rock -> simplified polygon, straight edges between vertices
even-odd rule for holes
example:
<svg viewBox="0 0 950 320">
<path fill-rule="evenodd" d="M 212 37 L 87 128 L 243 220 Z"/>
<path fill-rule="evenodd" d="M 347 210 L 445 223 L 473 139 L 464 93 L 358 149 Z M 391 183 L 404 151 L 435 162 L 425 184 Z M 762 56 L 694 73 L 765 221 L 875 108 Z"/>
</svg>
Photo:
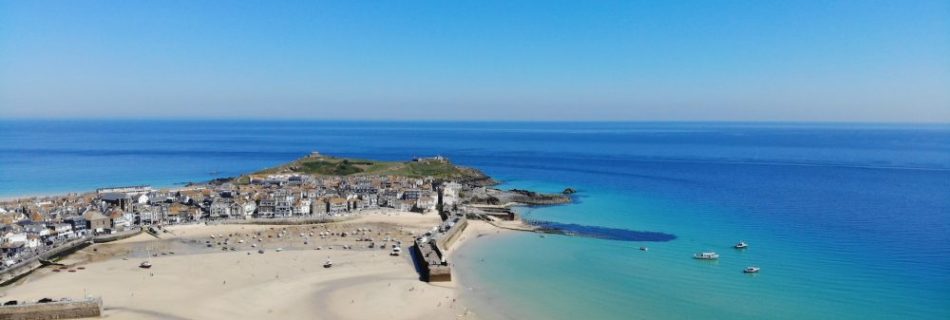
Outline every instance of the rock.
<svg viewBox="0 0 950 320">
<path fill-rule="evenodd" d="M 565 188 L 562 192 L 562 194 L 564 194 L 568 195 L 573 194 L 577 192 L 576 189 L 569 187 L 567 188 Z"/>
</svg>

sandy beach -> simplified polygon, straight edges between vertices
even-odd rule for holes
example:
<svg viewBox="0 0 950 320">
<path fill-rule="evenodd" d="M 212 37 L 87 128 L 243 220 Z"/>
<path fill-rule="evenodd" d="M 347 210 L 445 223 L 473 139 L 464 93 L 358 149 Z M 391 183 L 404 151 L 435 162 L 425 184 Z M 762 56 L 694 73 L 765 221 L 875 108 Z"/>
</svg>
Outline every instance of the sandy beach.
<svg viewBox="0 0 950 320">
<path fill-rule="evenodd" d="M 81 297 L 85 295 L 103 297 L 104 317 L 114 319 L 252 319 L 272 318 L 293 319 L 471 319 L 475 317 L 460 301 L 455 282 L 429 284 L 421 281 L 408 254 L 389 256 L 391 249 L 367 248 L 369 241 L 355 241 L 359 237 L 372 237 L 377 244 L 390 237 L 390 244 L 401 241 L 405 250 L 410 245 L 412 236 L 437 225 L 440 220 L 437 214 L 393 213 L 369 215 L 345 222 L 296 226 L 233 225 L 186 225 L 170 227 L 158 237 L 143 233 L 134 237 L 110 243 L 92 245 L 61 260 L 65 267 L 45 267 L 13 284 L 0 289 L 2 300 L 37 300 L 44 297 Z M 481 221 L 473 221 L 450 251 L 462 247 L 464 243 L 482 235 L 506 232 Z M 141 269 L 138 264 L 146 259 L 146 252 L 151 253 L 152 269 Z M 338 233 L 342 231 L 352 233 L 346 237 L 334 236 L 320 237 L 321 232 Z M 332 269 L 321 266 L 329 257 L 334 263 Z M 352 249 L 344 250 L 343 245 L 351 245 Z M 227 245 L 218 243 L 230 238 Z"/>
</svg>

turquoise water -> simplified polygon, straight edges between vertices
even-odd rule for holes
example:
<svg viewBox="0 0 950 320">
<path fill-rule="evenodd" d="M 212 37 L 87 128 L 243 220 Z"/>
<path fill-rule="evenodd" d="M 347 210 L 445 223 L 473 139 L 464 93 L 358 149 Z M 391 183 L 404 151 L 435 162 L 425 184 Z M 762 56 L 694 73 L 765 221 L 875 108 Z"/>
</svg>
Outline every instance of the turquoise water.
<svg viewBox="0 0 950 320">
<path fill-rule="evenodd" d="M 950 176 L 950 125 L 731 123 L 537 123 L 163 121 L 0 121 L 0 196 L 82 190 L 111 185 L 148 184 L 166 186 L 236 174 L 288 161 L 314 150 L 344 156 L 397 160 L 440 153 L 461 164 L 478 167 L 505 182 L 504 186 L 556 192 L 568 186 L 579 189 L 574 205 L 523 209 L 523 215 L 529 219 L 672 234 L 677 238 L 662 242 L 629 242 L 573 237 L 520 234 L 487 237 L 471 242 L 458 258 L 456 276 L 470 294 L 465 296 L 476 312 L 489 318 L 532 319 L 690 319 L 950 319 Z M 722 254 L 719 262 L 694 261 L 692 253 L 712 249 Z M 759 275 L 742 274 L 743 267 L 754 264 L 763 268 Z M 748 241 L 751 247 L 741 252 L 730 248 L 738 240 Z"/>
</svg>

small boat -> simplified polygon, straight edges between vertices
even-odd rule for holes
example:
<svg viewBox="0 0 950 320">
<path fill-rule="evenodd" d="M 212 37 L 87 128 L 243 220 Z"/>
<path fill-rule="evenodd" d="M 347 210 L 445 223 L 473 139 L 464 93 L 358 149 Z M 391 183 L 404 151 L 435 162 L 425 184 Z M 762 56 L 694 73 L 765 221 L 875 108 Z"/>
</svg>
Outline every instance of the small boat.
<svg viewBox="0 0 950 320">
<path fill-rule="evenodd" d="M 756 266 L 748 266 L 750 267 L 746 267 L 743 271 L 745 273 L 758 273 L 760 270 L 760 268 Z"/>
<path fill-rule="evenodd" d="M 325 263 L 323 265 L 324 268 L 331 268 L 333 264 L 331 260 L 329 259 L 327 259 Z"/>
<path fill-rule="evenodd" d="M 259 254 L 263 254 L 264 252 L 264 250 L 263 249 L 259 249 L 258 252 Z"/>
<path fill-rule="evenodd" d="M 141 263 L 140 263 L 139 267 L 145 269 L 147 269 L 152 267 L 152 265 L 150 262 L 150 253 L 149 249 L 147 249 L 146 260 Z"/>
<path fill-rule="evenodd" d="M 639 250 L 642 251 L 647 251 L 650 250 L 646 247 L 640 247 Z"/>
<path fill-rule="evenodd" d="M 697 253 L 692 256 L 696 259 L 705 260 L 716 260 L 720 257 L 717 253 L 713 252 L 709 251 L 711 252 L 705 252 Z"/>
<path fill-rule="evenodd" d="M 394 246 L 391 253 L 389 254 L 392 256 L 399 256 L 401 253 L 401 248 L 397 246 Z"/>
<path fill-rule="evenodd" d="M 748 244 L 746 242 L 742 241 L 739 241 L 734 247 L 734 248 L 739 249 L 744 249 L 748 247 Z"/>
<path fill-rule="evenodd" d="M 284 249 L 281 248 L 278 248 L 274 251 L 279 252 L 280 252 Z"/>
</svg>

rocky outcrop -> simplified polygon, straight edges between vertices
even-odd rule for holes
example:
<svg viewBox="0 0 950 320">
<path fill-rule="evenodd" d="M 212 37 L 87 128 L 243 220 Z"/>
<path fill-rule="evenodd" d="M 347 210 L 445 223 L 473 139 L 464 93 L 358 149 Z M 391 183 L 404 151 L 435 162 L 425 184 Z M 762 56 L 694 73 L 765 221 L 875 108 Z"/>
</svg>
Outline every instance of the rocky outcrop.
<svg viewBox="0 0 950 320">
<path fill-rule="evenodd" d="M 501 190 L 489 188 L 479 188 L 472 191 L 468 197 L 466 203 L 490 205 L 503 205 L 511 203 L 518 203 L 528 205 L 553 205 L 570 203 L 572 200 L 569 195 L 561 194 L 549 194 L 519 189 Z"/>
<path fill-rule="evenodd" d="M 539 193 L 527 190 L 515 189 L 510 189 L 512 190 L 505 191 L 498 198 L 506 202 L 513 202 L 522 203 L 530 205 L 549 205 L 569 203 L 572 199 L 570 197 L 563 194 L 547 194 Z"/>
</svg>

